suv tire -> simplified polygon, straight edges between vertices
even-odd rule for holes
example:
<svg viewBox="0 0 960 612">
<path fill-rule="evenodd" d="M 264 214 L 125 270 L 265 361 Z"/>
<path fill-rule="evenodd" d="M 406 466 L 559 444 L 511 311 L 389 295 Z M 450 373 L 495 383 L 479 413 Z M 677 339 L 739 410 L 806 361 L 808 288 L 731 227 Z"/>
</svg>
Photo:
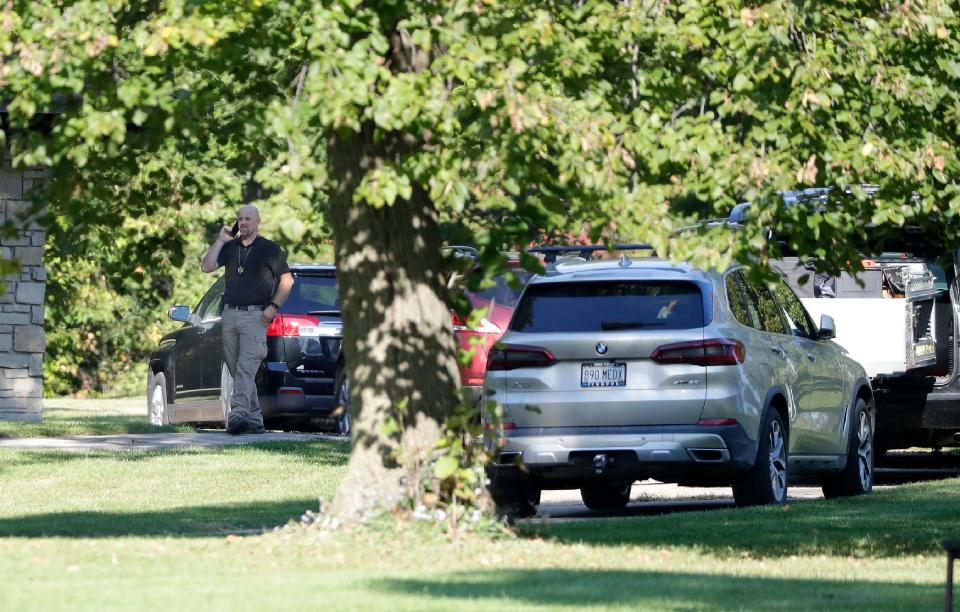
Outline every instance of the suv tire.
<svg viewBox="0 0 960 612">
<path fill-rule="evenodd" d="M 632 483 L 622 484 L 603 482 L 586 485 L 580 489 L 581 497 L 585 506 L 593 510 L 614 510 L 624 508 L 629 502 Z"/>
<path fill-rule="evenodd" d="M 335 378 L 335 391 L 334 395 L 335 403 L 335 412 L 333 428 L 334 433 L 342 435 L 350 435 L 352 430 L 352 420 L 349 408 L 349 383 L 347 379 L 345 367 L 341 366 L 337 371 Z"/>
<path fill-rule="evenodd" d="M 747 472 L 736 479 L 733 484 L 733 495 L 738 506 L 747 506 L 769 504 L 783 504 L 787 498 L 788 478 L 788 441 L 787 432 L 781 416 L 777 410 L 771 407 L 767 410 L 760 432 L 757 455 L 753 467 Z"/>
<path fill-rule="evenodd" d="M 497 516 L 506 516 L 510 518 L 522 518 L 529 517 L 534 515 L 540 502 L 541 492 L 540 488 L 535 486 L 527 477 L 514 477 L 514 478 L 499 476 L 495 473 L 490 473 L 490 479 L 489 492 L 496 507 Z"/>
<path fill-rule="evenodd" d="M 154 373 L 151 370 L 148 377 L 148 388 L 147 392 L 148 404 L 148 421 L 151 425 L 160 426 L 170 424 L 165 376 L 162 372 Z"/>
<path fill-rule="evenodd" d="M 830 498 L 869 494 L 872 489 L 874 478 L 874 429 L 872 415 L 867 404 L 862 398 L 858 398 L 855 405 L 848 443 L 846 466 L 841 472 L 825 474 L 821 477 L 822 490 L 825 498 Z"/>
</svg>

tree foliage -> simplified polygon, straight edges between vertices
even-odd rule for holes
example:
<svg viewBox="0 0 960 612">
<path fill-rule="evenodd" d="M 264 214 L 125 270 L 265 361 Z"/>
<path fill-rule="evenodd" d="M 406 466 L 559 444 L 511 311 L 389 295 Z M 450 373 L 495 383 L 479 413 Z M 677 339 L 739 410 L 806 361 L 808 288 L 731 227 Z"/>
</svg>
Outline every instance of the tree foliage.
<svg viewBox="0 0 960 612">
<path fill-rule="evenodd" d="M 959 200 L 956 181 L 960 39 L 956 2 L 925 0 L 882 3 L 600 0 L 525 2 L 517 0 L 326 1 L 80 0 L 11 0 L 2 12 L 0 85 L 9 101 L 6 137 L 20 164 L 46 163 L 52 170 L 46 198 L 52 208 L 78 227 L 125 227 L 126 220 L 156 214 L 172 216 L 186 204 L 237 200 L 237 180 L 257 179 L 265 200 L 290 213 L 279 228 L 291 239 L 310 241 L 361 216 L 418 209 L 417 223 L 394 230 L 416 249 L 431 241 L 433 217 L 455 237 L 467 235 L 484 248 L 483 263 L 495 264 L 501 247 L 522 245 L 546 230 L 590 228 L 591 238 L 635 239 L 652 243 L 662 255 L 723 267 L 729 260 L 764 261 L 783 247 L 763 237 L 772 228 L 793 252 L 821 259 L 825 268 L 845 267 L 871 248 L 861 229 L 867 224 L 928 226 L 953 241 Z M 352 376 L 360 374 L 372 330 L 413 345 L 439 333 L 438 323 L 402 330 L 364 311 L 347 334 Z M 828 208 L 784 207 L 771 194 L 800 186 L 879 184 L 872 199 L 857 189 Z M 705 218 L 725 216 L 732 204 L 748 199 L 758 203 L 748 228 L 735 234 L 713 228 L 676 238 L 672 230 Z M 174 223 L 149 227 L 137 262 L 177 251 L 184 236 Z M 376 401 L 355 395 L 356 407 L 402 405 L 433 379 L 420 372 Z M 439 293 L 427 276 L 410 275 L 418 262 L 378 262 L 387 283 L 407 279 L 433 301 Z M 340 269 L 348 270 L 364 257 L 364 235 L 334 233 Z M 374 233 L 373 250 L 390 248 L 392 235 Z M 46 135 L 26 129 L 48 112 Z M 439 355 L 427 372 L 445 372 L 450 364 Z"/>
</svg>

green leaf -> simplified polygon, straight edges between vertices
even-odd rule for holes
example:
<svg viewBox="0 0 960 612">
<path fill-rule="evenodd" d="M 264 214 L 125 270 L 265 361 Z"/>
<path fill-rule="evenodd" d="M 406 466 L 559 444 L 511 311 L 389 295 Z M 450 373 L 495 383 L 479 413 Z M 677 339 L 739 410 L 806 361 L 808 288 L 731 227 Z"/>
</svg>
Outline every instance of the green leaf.
<svg viewBox="0 0 960 612">
<path fill-rule="evenodd" d="M 434 476 L 439 480 L 446 480 L 456 472 L 459 468 L 459 463 L 456 457 L 449 455 L 444 455 L 438 459 L 434 467 Z"/>
<path fill-rule="evenodd" d="M 733 83 L 733 87 L 734 91 L 746 91 L 751 90 L 753 86 L 752 82 L 750 78 L 747 74 L 743 73 L 738 73 L 734 79 Z"/>
</svg>

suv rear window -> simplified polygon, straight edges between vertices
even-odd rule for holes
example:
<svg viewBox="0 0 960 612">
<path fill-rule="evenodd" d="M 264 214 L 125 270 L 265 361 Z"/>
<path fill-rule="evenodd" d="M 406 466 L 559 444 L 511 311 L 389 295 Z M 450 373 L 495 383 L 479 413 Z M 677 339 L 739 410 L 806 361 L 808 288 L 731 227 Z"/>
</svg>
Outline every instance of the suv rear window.
<svg viewBox="0 0 960 612">
<path fill-rule="evenodd" d="M 531 333 L 612 331 L 642 329 L 661 330 L 698 328 L 705 326 L 703 300 L 700 289 L 696 284 L 679 281 L 615 281 L 580 283 L 547 283 L 528 286 L 513 317 L 510 330 Z"/>
<path fill-rule="evenodd" d="M 340 310 L 340 304 L 335 276 L 323 275 L 310 275 L 300 274 L 295 276 L 295 283 L 288 298 L 280 309 L 280 313 L 305 314 L 312 311 L 323 310 Z"/>
</svg>

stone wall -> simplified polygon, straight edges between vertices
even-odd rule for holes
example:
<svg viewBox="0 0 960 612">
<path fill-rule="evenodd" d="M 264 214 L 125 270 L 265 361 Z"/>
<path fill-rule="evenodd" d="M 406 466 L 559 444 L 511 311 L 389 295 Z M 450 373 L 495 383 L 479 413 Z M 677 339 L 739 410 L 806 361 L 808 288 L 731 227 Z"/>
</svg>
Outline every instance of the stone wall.
<svg viewBox="0 0 960 612">
<path fill-rule="evenodd" d="M 30 214 L 30 203 L 25 199 L 31 187 L 44 176 L 44 169 L 38 168 L 21 171 L 13 170 L 8 156 L 5 152 L 0 163 L 0 223 L 11 222 L 17 231 L 15 236 L 0 236 L 0 257 L 5 260 L 17 260 L 21 264 L 19 273 L 5 277 L 6 286 L 0 297 L 0 419 L 13 420 L 39 421 L 42 415 L 43 377 L 43 356 L 45 349 L 44 316 L 44 302 L 46 273 L 42 262 L 46 233 Z"/>
</svg>

